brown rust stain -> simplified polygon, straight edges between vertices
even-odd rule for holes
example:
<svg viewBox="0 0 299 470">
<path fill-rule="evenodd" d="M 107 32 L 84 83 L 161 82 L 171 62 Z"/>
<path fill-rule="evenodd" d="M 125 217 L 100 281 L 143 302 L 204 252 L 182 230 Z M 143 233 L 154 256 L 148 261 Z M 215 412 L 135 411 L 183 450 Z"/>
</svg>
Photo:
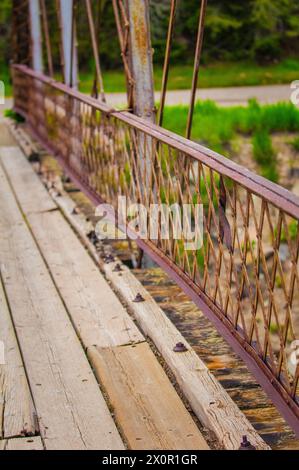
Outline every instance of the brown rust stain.
<svg viewBox="0 0 299 470">
<path fill-rule="evenodd" d="M 142 64 L 145 65 L 147 61 L 147 35 L 148 33 L 146 25 L 146 14 L 144 9 L 144 5 L 138 0 L 133 0 L 132 19 L 133 23 L 136 42 L 136 51 L 139 57 Z"/>
</svg>

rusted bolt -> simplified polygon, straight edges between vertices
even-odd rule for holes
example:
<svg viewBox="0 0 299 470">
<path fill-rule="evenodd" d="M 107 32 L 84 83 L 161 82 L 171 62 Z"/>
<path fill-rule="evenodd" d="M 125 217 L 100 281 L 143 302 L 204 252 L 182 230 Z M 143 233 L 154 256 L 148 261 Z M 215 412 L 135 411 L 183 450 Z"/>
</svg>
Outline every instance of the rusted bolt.
<svg viewBox="0 0 299 470">
<path fill-rule="evenodd" d="M 122 270 L 122 268 L 120 264 L 119 263 L 117 264 L 116 265 L 113 270 L 113 272 L 121 272 Z"/>
<path fill-rule="evenodd" d="M 74 207 L 72 211 L 72 215 L 77 215 L 81 212 L 80 211 L 79 207 Z"/>
<path fill-rule="evenodd" d="M 37 152 L 33 151 L 32 150 L 31 154 L 30 154 L 28 159 L 30 163 L 40 163 L 40 156 Z"/>
<path fill-rule="evenodd" d="M 104 258 L 104 262 L 107 264 L 113 263 L 115 260 L 114 256 L 111 254 L 107 255 Z"/>
<path fill-rule="evenodd" d="M 96 233 L 93 229 L 92 231 L 90 231 L 87 235 L 88 239 L 92 242 L 91 243 L 95 244 L 98 240 Z"/>
<path fill-rule="evenodd" d="M 186 346 L 181 342 L 177 343 L 175 347 L 173 349 L 174 352 L 178 352 L 178 353 L 182 352 L 186 352 L 188 350 Z"/>
<path fill-rule="evenodd" d="M 249 440 L 248 440 L 246 435 L 245 434 L 242 438 L 242 441 L 239 450 L 256 450 L 256 447 L 251 444 Z"/>
<path fill-rule="evenodd" d="M 135 303 L 140 303 L 145 301 L 145 300 L 141 294 L 139 293 L 138 293 L 133 301 Z"/>
</svg>

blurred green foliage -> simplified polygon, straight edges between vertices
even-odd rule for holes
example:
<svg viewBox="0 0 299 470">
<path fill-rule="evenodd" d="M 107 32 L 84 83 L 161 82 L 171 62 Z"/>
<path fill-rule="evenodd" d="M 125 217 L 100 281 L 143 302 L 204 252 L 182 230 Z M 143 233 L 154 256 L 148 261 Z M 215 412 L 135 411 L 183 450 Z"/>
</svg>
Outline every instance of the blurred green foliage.
<svg viewBox="0 0 299 470">
<path fill-rule="evenodd" d="M 259 105 L 255 100 L 251 100 L 247 106 L 221 107 L 210 101 L 196 102 L 192 131 L 192 139 L 197 141 L 226 156 L 231 156 L 234 143 L 240 135 L 250 137 L 252 141 L 253 155 L 259 166 L 262 175 L 275 182 L 279 181 L 276 155 L 272 145 L 271 134 L 277 132 L 299 132 L 299 109 L 290 103 L 281 103 L 265 105 Z M 164 127 L 184 136 L 188 112 L 188 106 L 174 106 L 164 108 Z"/>
<path fill-rule="evenodd" d="M 299 51 L 299 0 L 214 0 L 209 0 L 207 12 L 203 54 L 203 62 L 208 63 L 220 60 L 227 60 L 232 61 L 253 59 L 262 64 L 274 62 L 288 56 L 295 56 Z M 171 59 L 172 64 L 191 64 L 193 60 L 200 2 L 196 0 L 178 0 L 178 7 L 173 47 Z M 92 0 L 95 18 L 98 17 L 99 42 L 103 67 L 111 69 L 120 67 L 121 63 L 120 51 L 111 0 Z M 154 62 L 159 65 L 163 63 L 169 14 L 170 0 L 150 0 L 150 7 L 152 42 L 154 53 Z M 81 68 L 87 70 L 91 69 L 92 59 L 89 30 L 85 9 L 85 2 L 81 1 L 78 4 L 78 43 Z M 10 31 L 12 0 L 0 0 L 0 63 L 7 62 L 10 56 Z M 56 64 L 59 60 L 59 49 L 58 44 L 59 30 L 57 22 L 56 1 L 52 0 L 46 0 L 49 18 L 51 36 Z M 96 5 L 100 6 L 97 11 Z"/>
</svg>

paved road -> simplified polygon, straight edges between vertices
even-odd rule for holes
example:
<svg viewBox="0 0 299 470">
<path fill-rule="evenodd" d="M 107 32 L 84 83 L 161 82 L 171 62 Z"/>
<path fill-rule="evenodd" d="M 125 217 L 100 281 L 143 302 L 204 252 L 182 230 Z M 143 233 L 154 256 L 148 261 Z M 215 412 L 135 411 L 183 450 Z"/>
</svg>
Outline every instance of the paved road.
<svg viewBox="0 0 299 470">
<path fill-rule="evenodd" d="M 197 99 L 208 100 L 208 99 L 216 101 L 219 105 L 223 106 L 242 105 L 247 103 L 250 98 L 255 98 L 262 103 L 274 103 L 280 101 L 290 101 L 291 90 L 289 85 L 272 85 L 270 86 L 236 87 L 221 88 L 201 89 L 197 90 Z M 175 91 L 169 91 L 167 94 L 166 104 L 171 105 L 188 104 L 190 99 L 190 90 L 177 90 Z M 126 105 L 126 93 L 109 93 L 107 96 L 107 102 L 112 106 L 117 106 L 122 107 Z M 5 107 L 11 107 L 12 100 L 7 98 Z M 155 96 L 158 103 L 160 94 L 160 92 L 156 92 Z M 0 105 L 0 115 L 4 107 Z"/>
<path fill-rule="evenodd" d="M 197 99 L 208 100 L 208 99 L 216 101 L 220 106 L 229 106 L 242 104 L 246 104 L 250 98 L 255 98 L 262 103 L 274 103 L 280 101 L 289 101 L 291 93 L 290 85 L 273 85 L 269 86 L 237 87 L 202 89 L 197 90 Z M 171 105 L 188 104 L 190 100 L 190 90 L 177 90 L 175 91 L 169 91 L 167 94 L 166 104 Z M 122 93 L 112 93 L 107 95 L 107 101 L 113 106 L 120 106 L 126 104 L 126 95 Z M 159 101 L 160 93 L 157 92 L 155 95 L 157 103 Z"/>
</svg>

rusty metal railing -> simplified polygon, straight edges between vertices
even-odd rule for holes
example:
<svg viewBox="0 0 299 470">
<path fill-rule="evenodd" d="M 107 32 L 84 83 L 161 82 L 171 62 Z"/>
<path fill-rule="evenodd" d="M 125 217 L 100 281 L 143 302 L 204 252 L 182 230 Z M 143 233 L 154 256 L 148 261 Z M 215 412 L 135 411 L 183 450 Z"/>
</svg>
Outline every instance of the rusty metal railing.
<svg viewBox="0 0 299 470">
<path fill-rule="evenodd" d="M 128 202 L 142 203 L 147 209 L 152 203 L 167 204 L 190 204 L 194 210 L 196 204 L 203 204 L 204 242 L 202 248 L 187 252 L 182 245 L 182 240 L 164 240 L 159 227 L 158 239 L 137 239 L 138 244 L 177 281 L 240 355 L 295 431 L 299 435 L 299 411 L 298 390 L 299 368 L 294 349 L 299 338 L 299 283 L 298 268 L 299 246 L 299 200 L 295 195 L 202 146 L 128 113 L 112 110 L 107 105 L 53 80 L 22 65 L 14 65 L 13 70 L 15 109 L 24 116 L 35 137 L 58 158 L 66 171 L 95 204 L 105 201 L 115 207 L 118 194 L 125 196 Z M 136 236 L 132 228 L 128 228 L 128 236 Z"/>
</svg>

